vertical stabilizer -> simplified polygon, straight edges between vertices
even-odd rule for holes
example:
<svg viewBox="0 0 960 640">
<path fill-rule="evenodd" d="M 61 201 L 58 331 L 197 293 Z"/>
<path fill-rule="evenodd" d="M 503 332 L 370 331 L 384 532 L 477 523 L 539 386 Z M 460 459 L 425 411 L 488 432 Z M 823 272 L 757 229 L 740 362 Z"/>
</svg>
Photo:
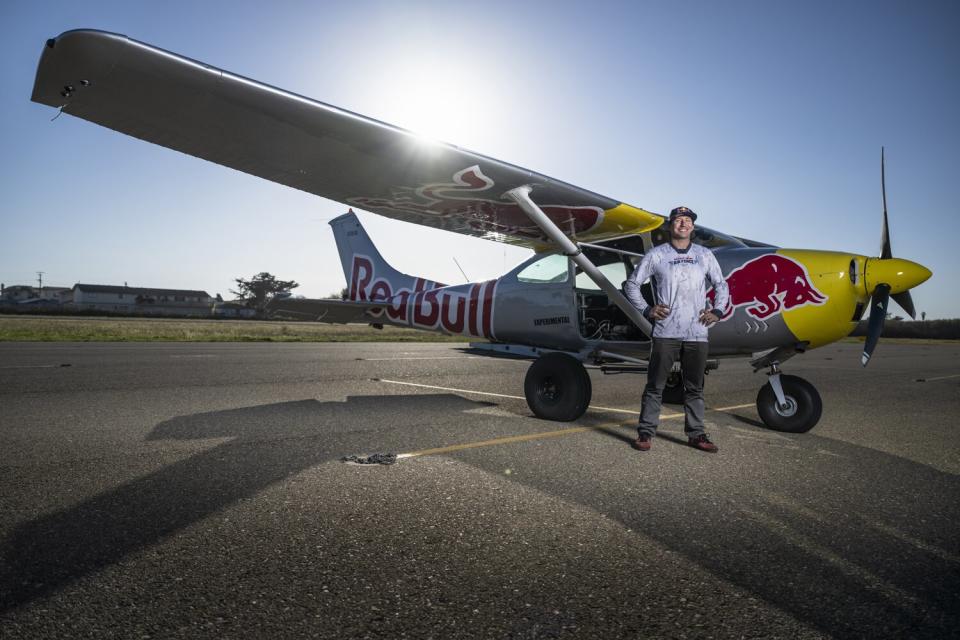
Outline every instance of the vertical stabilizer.
<svg viewBox="0 0 960 640">
<path fill-rule="evenodd" d="M 416 292 L 433 289 L 444 285 L 399 272 L 387 263 L 377 249 L 355 214 L 351 211 L 328 222 L 333 231 L 347 284 L 347 299 L 357 301 L 387 300 L 391 298 L 393 293 L 403 290 Z"/>
</svg>

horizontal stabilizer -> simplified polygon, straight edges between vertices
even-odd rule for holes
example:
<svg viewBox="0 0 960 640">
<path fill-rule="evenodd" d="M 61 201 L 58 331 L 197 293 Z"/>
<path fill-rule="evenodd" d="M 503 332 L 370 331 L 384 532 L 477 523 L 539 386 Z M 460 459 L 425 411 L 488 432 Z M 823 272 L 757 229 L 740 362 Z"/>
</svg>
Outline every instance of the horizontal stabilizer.
<svg viewBox="0 0 960 640">
<path fill-rule="evenodd" d="M 382 304 L 367 302 L 358 302 L 329 299 L 285 298 L 274 298 L 267 306 L 266 310 L 269 317 L 275 318 L 344 324 L 351 323 L 367 323 L 375 321 L 377 317 L 376 310 L 384 308 Z"/>
</svg>

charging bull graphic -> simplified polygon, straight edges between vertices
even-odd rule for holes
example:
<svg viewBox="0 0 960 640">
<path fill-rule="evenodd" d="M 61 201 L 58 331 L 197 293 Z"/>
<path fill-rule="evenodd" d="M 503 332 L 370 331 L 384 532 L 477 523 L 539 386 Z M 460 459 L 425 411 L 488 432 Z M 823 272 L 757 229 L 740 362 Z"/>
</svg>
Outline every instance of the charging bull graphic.
<svg viewBox="0 0 960 640">
<path fill-rule="evenodd" d="M 787 310 L 804 305 L 823 305 L 828 298 L 813 286 L 804 265 L 790 258 L 774 253 L 758 257 L 733 270 L 726 278 L 729 289 L 730 300 L 721 317 L 721 321 L 728 319 L 738 307 L 746 307 L 746 312 L 757 319 L 765 319 L 783 309 Z M 712 288 L 706 296 L 713 303 L 715 294 Z"/>
<path fill-rule="evenodd" d="M 456 172 L 452 177 L 453 182 L 427 184 L 418 188 L 404 187 L 394 188 L 390 198 L 374 197 L 356 197 L 347 199 L 352 204 L 368 211 L 385 210 L 442 217 L 449 216 L 465 216 L 470 218 L 469 226 L 483 232 L 510 235 L 534 239 L 546 239 L 542 232 L 515 203 L 480 197 L 489 194 L 495 184 L 493 180 L 484 174 L 477 164 Z M 603 220 L 603 211 L 600 207 L 555 205 L 540 205 L 545 214 L 564 231 L 570 234 L 583 233 L 597 226 Z"/>
<path fill-rule="evenodd" d="M 391 323 L 429 330 L 442 330 L 448 333 L 493 339 L 493 301 L 497 280 L 451 287 L 421 278 L 415 278 L 413 289 L 401 288 L 394 292 L 389 281 L 376 277 L 373 259 L 363 255 L 354 255 L 349 286 L 349 300 L 367 302 L 385 301 L 384 307 L 374 316 L 381 317 L 385 314 Z"/>
</svg>

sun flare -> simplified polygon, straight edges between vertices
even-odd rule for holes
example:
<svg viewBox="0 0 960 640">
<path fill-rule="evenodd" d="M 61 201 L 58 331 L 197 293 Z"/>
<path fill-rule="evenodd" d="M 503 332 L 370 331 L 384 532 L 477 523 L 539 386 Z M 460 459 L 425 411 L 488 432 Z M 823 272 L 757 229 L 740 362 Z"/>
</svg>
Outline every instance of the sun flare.
<svg viewBox="0 0 960 640">
<path fill-rule="evenodd" d="M 376 89 L 381 101 L 383 120 L 421 135 L 425 140 L 440 141 L 462 146 L 475 144 L 491 132 L 492 124 L 499 120 L 502 96 L 490 88 L 491 84 L 466 72 L 463 65 L 434 60 L 427 56 L 408 55 L 390 64 L 383 74 L 385 82 L 377 85 Z"/>
</svg>

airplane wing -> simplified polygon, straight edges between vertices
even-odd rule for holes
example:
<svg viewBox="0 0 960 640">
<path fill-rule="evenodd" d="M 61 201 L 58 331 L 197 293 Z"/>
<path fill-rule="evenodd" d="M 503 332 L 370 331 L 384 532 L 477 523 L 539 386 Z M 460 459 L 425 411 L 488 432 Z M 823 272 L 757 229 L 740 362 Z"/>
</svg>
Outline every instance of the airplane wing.
<svg viewBox="0 0 960 640">
<path fill-rule="evenodd" d="M 47 41 L 38 66 L 32 100 L 123 133 L 285 185 L 384 216 L 484 238 L 541 249 L 546 240 L 540 231 L 504 193 L 521 185 L 533 186 L 531 197 L 570 237 L 588 241 L 651 230 L 663 223 L 663 217 L 525 169 L 448 144 L 432 142 L 403 129 L 266 85 L 116 34 L 92 30 L 74 30 Z"/>
<path fill-rule="evenodd" d="M 375 322 L 383 308 L 383 302 L 379 303 L 344 301 L 332 299 L 286 298 L 273 298 L 266 307 L 266 311 L 269 317 L 342 324 L 353 323 L 364 323 Z"/>
</svg>

